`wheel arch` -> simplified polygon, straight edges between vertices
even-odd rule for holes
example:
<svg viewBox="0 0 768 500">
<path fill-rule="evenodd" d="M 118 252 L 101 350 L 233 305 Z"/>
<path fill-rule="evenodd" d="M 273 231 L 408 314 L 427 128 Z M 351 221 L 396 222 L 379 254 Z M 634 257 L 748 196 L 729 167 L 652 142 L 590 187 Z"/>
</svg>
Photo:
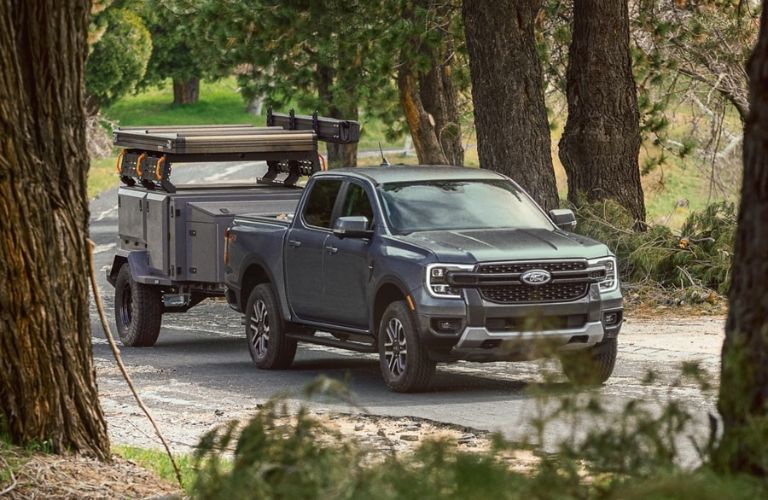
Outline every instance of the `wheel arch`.
<svg viewBox="0 0 768 500">
<path fill-rule="evenodd" d="M 370 331 L 375 337 L 378 332 L 378 327 L 385 312 L 388 306 L 394 302 L 405 300 L 408 295 L 405 287 L 401 284 L 393 280 L 387 280 L 380 284 L 376 292 L 372 305 Z"/>
</svg>

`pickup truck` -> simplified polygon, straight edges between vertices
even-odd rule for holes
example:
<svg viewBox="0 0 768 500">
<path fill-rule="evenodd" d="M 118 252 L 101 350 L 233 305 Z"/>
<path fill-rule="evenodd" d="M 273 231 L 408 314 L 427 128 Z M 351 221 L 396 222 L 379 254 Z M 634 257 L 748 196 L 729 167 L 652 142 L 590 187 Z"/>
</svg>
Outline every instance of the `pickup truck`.
<svg viewBox="0 0 768 500">
<path fill-rule="evenodd" d="M 437 363 L 465 360 L 480 362 L 521 361 L 546 356 L 560 356 L 565 375 L 575 383 L 601 384 L 611 375 L 616 361 L 617 339 L 623 319 L 623 304 L 616 259 L 605 245 L 571 232 L 576 222 L 571 210 L 544 211 L 512 179 L 485 169 L 421 166 L 386 166 L 327 171 L 311 176 L 293 212 L 235 216 L 224 234 L 224 283 L 229 306 L 245 315 L 245 331 L 252 360 L 261 369 L 282 369 L 292 364 L 299 341 L 378 354 L 383 379 L 393 391 L 407 392 L 427 390 Z"/>
</svg>

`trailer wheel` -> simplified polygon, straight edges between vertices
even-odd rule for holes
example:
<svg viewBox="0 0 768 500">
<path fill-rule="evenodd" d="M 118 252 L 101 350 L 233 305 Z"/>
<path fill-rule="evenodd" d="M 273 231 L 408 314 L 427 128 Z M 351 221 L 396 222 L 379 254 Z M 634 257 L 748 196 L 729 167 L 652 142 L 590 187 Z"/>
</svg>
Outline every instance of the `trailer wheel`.
<svg viewBox="0 0 768 500">
<path fill-rule="evenodd" d="M 429 358 L 428 354 L 419 341 L 416 326 L 411 313 L 404 301 L 398 301 L 389 305 L 383 314 L 378 332 L 378 342 L 380 362 L 380 367 L 384 381 L 391 389 L 397 392 L 416 392 L 428 389 L 432 377 L 435 371 L 436 363 Z"/>
<path fill-rule="evenodd" d="M 561 362 L 564 373 L 571 382 L 578 385 L 601 385 L 611 376 L 615 366 L 617 355 L 617 338 L 611 338 L 603 341 L 586 350 L 561 356 Z"/>
<path fill-rule="evenodd" d="M 135 282 L 131 275 L 129 265 L 125 264 L 120 268 L 115 285 L 115 319 L 119 337 L 123 345 L 133 347 L 148 347 L 154 345 L 159 335 L 162 317 L 162 298 L 159 288 Z"/>
<path fill-rule="evenodd" d="M 248 299 L 246 311 L 246 333 L 250 355 L 258 368 L 265 369 L 283 369 L 289 367 L 293 361 L 297 348 L 297 341 L 286 337 L 286 325 L 280 313 L 275 295 L 272 288 L 269 284 L 260 284 L 253 289 Z"/>
</svg>

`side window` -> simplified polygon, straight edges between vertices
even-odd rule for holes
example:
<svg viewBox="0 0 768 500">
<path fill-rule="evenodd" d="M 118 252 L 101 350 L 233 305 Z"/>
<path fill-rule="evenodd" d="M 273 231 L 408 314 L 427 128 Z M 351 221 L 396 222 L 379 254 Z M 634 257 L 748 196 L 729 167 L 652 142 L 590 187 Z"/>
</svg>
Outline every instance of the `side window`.
<svg viewBox="0 0 768 500">
<path fill-rule="evenodd" d="M 346 194 L 346 198 L 342 209 L 341 216 L 364 216 L 368 218 L 369 222 L 369 229 L 373 224 L 373 212 L 371 203 L 364 188 L 357 184 L 351 183 L 348 188 Z"/>
<path fill-rule="evenodd" d="M 342 180 L 318 180 L 313 186 L 303 212 L 303 217 L 306 224 L 313 226 L 324 228 L 330 228 L 331 219 L 335 201 L 342 184 Z"/>
</svg>

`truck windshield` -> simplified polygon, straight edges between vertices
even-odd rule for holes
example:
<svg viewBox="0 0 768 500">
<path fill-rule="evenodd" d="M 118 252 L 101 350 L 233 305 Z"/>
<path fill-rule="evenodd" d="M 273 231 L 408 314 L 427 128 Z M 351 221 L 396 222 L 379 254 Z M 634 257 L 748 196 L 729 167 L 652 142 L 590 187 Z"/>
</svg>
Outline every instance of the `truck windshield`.
<svg viewBox="0 0 768 500">
<path fill-rule="evenodd" d="M 527 195 L 511 182 L 501 179 L 477 180 L 447 180 L 385 183 L 379 189 L 382 204 L 391 229 L 396 233 L 405 234 L 417 231 L 514 228 L 515 229 L 554 229 L 553 225 L 546 216 Z"/>
</svg>

